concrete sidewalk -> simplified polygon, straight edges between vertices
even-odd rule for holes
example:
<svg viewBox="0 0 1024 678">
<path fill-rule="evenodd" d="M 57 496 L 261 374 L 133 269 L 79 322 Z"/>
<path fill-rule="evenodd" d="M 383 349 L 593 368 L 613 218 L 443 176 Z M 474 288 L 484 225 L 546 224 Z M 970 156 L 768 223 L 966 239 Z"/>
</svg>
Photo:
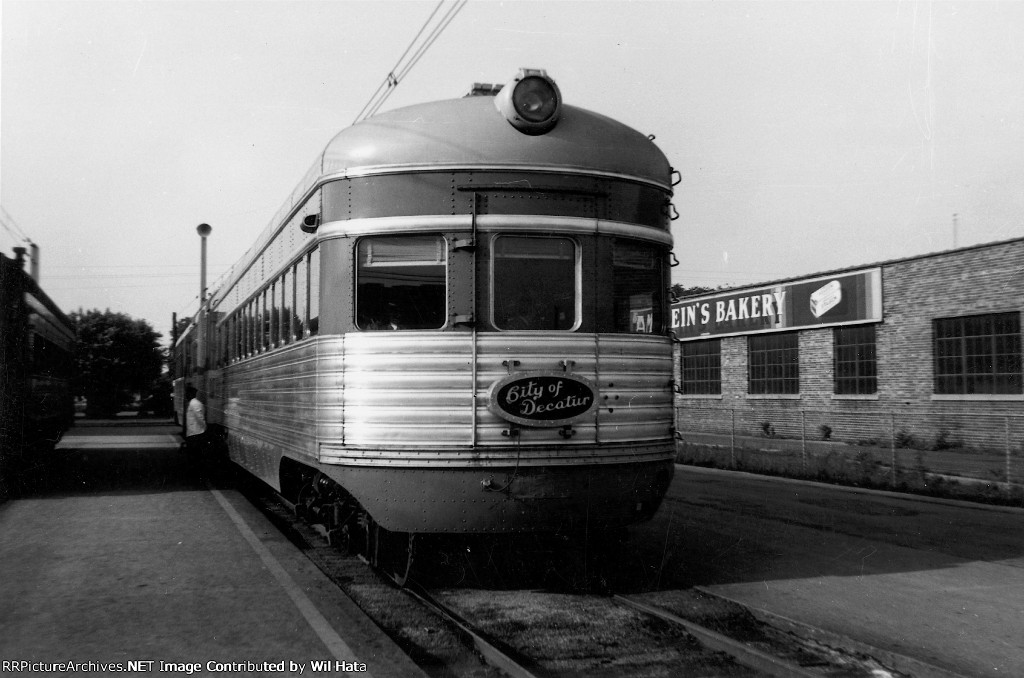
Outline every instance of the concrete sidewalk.
<svg viewBox="0 0 1024 678">
<path fill-rule="evenodd" d="M 70 661 L 127 666 L 128 661 L 149 662 L 150 670 L 189 668 L 169 664 L 200 664 L 203 671 L 229 675 L 340 675 L 345 668 L 356 675 L 391 676 L 423 675 L 400 649 L 234 489 L 190 479 L 175 436 L 161 446 L 156 443 L 166 432 L 134 432 L 145 439 L 127 447 L 105 439 L 113 434 L 85 437 L 54 453 L 59 467 L 48 469 L 34 491 L 0 506 L 0 656 L 6 661 L 61 663 Z"/>
</svg>

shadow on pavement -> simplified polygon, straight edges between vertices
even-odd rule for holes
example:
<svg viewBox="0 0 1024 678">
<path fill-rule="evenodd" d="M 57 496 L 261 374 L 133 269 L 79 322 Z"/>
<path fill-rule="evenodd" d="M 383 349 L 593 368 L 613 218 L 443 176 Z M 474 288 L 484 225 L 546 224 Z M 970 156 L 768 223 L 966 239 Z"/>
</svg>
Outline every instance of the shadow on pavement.
<svg viewBox="0 0 1024 678">
<path fill-rule="evenodd" d="M 233 487 L 233 482 L 223 465 L 211 462 L 200 463 L 188 457 L 177 447 L 157 449 L 90 449 L 52 450 L 36 458 L 36 463 L 25 470 L 20 480 L 19 498 L 57 498 L 75 495 L 98 494 L 125 494 L 205 490 L 211 485 L 215 487 Z"/>
</svg>

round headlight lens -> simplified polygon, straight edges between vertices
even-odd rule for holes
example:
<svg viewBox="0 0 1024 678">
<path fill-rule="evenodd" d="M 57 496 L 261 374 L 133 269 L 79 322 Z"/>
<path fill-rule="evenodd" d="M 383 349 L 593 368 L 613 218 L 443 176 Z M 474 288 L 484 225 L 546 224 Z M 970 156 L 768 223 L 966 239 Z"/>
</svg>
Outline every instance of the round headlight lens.
<svg viewBox="0 0 1024 678">
<path fill-rule="evenodd" d="M 534 123 L 541 123 L 551 118 L 558 108 L 558 97 L 550 82 L 543 78 L 533 76 L 525 78 L 515 85 L 512 97 L 513 104 L 517 114 L 525 120 Z"/>
<path fill-rule="evenodd" d="M 544 134 L 554 128 L 561 115 L 561 96 L 557 85 L 543 69 L 520 69 L 519 73 L 509 83 L 502 87 L 495 97 L 495 107 L 508 122 L 521 133 L 534 136 Z"/>
</svg>

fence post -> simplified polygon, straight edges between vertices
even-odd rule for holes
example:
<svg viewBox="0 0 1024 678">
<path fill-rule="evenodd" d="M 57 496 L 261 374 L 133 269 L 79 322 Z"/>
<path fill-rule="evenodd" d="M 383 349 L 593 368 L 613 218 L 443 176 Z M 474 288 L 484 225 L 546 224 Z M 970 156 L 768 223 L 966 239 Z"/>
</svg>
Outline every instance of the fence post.
<svg viewBox="0 0 1024 678">
<path fill-rule="evenodd" d="M 1006 487 L 1008 494 L 1012 489 L 1011 470 L 1012 466 L 1011 459 L 1010 428 L 1008 416 L 1004 418 L 1005 443 L 1006 461 Z"/>
<path fill-rule="evenodd" d="M 735 468 L 735 408 L 731 408 L 731 427 L 730 450 L 730 468 Z"/>
<path fill-rule="evenodd" d="M 805 410 L 801 408 L 801 444 L 802 472 L 806 475 L 807 467 L 807 454 L 806 443 Z"/>
<path fill-rule="evenodd" d="M 895 414 L 891 412 L 890 415 L 891 449 L 891 483 L 892 487 L 896 488 L 896 467 L 897 463 L 896 456 L 896 445 L 895 418 Z"/>
</svg>

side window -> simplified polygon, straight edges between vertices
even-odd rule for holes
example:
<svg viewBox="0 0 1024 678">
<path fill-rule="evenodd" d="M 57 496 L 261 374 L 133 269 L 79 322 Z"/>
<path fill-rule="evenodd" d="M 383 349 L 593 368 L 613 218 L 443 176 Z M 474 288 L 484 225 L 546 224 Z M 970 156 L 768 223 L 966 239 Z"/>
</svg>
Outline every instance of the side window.
<svg viewBox="0 0 1024 678">
<path fill-rule="evenodd" d="M 577 304 L 579 287 L 576 243 L 568 238 L 523 236 L 499 236 L 493 240 L 492 273 L 492 316 L 494 324 L 500 330 L 571 330 L 577 325 Z"/>
<path fill-rule="evenodd" d="M 244 306 L 235 312 L 235 319 L 233 324 L 234 328 L 234 339 L 235 343 L 234 354 L 234 358 L 236 361 L 244 357 L 243 335 L 244 329 L 244 317 L 245 311 Z"/>
<path fill-rule="evenodd" d="M 262 352 L 266 351 L 270 344 L 270 317 L 269 308 L 267 302 L 267 291 L 265 288 L 258 297 L 260 324 L 260 336 L 259 351 Z"/>
<path fill-rule="evenodd" d="M 318 335 L 319 325 L 320 287 L 320 254 L 319 249 L 314 249 L 309 256 L 309 314 L 308 319 L 309 335 Z"/>
<path fill-rule="evenodd" d="M 445 241 L 441 236 L 395 236 L 362 239 L 357 246 L 356 287 L 356 323 L 360 329 L 369 331 L 407 329 L 438 329 L 444 326 L 447 320 L 446 291 L 447 271 L 447 249 Z"/>
<path fill-rule="evenodd" d="M 292 339 L 292 313 L 294 305 L 294 277 L 291 269 L 287 269 L 282 277 L 281 336 L 281 340 L 282 344 L 290 343 Z"/>
<path fill-rule="evenodd" d="M 616 238 L 613 243 L 613 274 L 614 332 L 645 333 L 660 333 L 662 329 L 663 277 L 663 256 L 661 250 L 651 245 Z"/>
<path fill-rule="evenodd" d="M 302 339 L 305 335 L 305 329 L 308 316 L 308 309 L 307 305 L 309 280 L 306 274 L 307 270 L 306 258 L 304 257 L 298 261 L 296 266 L 295 305 L 294 326 L 293 331 L 297 339 Z"/>
<path fill-rule="evenodd" d="M 254 352 L 253 317 L 254 319 L 254 307 L 255 301 L 250 301 L 246 304 L 245 317 L 245 330 L 244 335 L 245 353 L 246 357 L 251 356 Z"/>
<path fill-rule="evenodd" d="M 268 294 L 269 302 L 270 331 L 269 346 L 272 348 L 280 345 L 281 341 L 280 324 L 280 314 L 281 284 L 279 280 L 270 285 Z"/>
</svg>

